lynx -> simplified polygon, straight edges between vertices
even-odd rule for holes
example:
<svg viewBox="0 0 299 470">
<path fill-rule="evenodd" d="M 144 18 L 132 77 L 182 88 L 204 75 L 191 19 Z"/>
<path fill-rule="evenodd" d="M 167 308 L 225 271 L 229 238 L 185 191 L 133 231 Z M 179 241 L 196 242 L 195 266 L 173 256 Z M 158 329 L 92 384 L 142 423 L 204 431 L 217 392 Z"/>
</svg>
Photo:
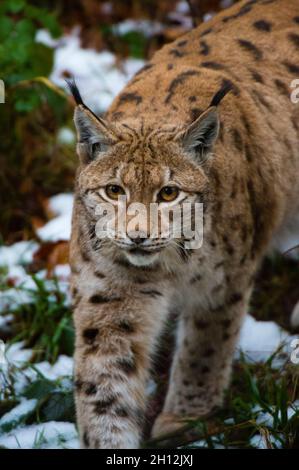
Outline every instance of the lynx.
<svg viewBox="0 0 299 470">
<path fill-rule="evenodd" d="M 287 233 L 291 233 L 299 206 L 299 107 L 290 100 L 292 79 L 299 78 L 299 6 L 297 0 L 251 0 L 240 2 L 161 49 L 116 98 L 104 118 L 97 117 L 83 102 L 75 83 L 69 83 L 77 104 L 74 118 L 78 136 L 77 150 L 80 160 L 77 176 L 70 256 L 72 272 L 72 290 L 76 336 L 75 367 L 75 388 L 77 419 L 83 448 L 135 448 L 141 445 L 146 404 L 146 388 L 159 339 L 170 312 L 178 313 L 176 343 L 164 406 L 153 427 L 153 436 L 178 427 L 188 418 L 207 417 L 222 404 L 223 394 L 229 383 L 233 354 L 244 316 L 247 311 L 256 272 L 270 247 L 279 246 Z M 125 196 L 127 205 L 139 201 L 149 210 L 151 203 L 174 209 L 186 204 L 203 203 L 203 243 L 198 249 L 186 249 L 184 237 L 164 237 L 162 229 L 152 238 L 145 223 L 140 228 L 142 236 L 110 230 L 106 237 L 97 237 L 97 206 L 108 203 L 118 212 L 120 196 Z"/>
</svg>

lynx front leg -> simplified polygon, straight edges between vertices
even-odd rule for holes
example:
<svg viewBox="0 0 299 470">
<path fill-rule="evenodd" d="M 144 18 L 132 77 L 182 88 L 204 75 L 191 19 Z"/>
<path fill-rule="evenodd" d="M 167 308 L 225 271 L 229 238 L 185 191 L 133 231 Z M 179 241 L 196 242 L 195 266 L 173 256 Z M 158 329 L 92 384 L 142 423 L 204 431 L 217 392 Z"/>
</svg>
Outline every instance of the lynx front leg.
<svg viewBox="0 0 299 470">
<path fill-rule="evenodd" d="M 152 432 L 153 436 L 170 432 L 182 426 L 186 418 L 204 417 L 210 414 L 214 409 L 222 404 L 223 393 L 229 382 L 233 355 L 242 321 L 248 305 L 249 291 L 244 295 L 239 291 L 229 294 L 225 304 L 221 303 L 216 307 L 204 313 L 194 310 L 184 313 L 178 326 L 177 347 L 171 371 L 169 387 L 163 410 L 157 419 Z"/>
<path fill-rule="evenodd" d="M 76 339 L 75 368 L 75 380 L 77 419 L 81 438 L 82 446 L 86 448 L 137 448 L 141 439 L 143 419 L 145 408 L 145 390 L 150 364 L 150 358 L 155 342 L 163 323 L 163 302 L 163 296 L 155 291 L 148 291 L 137 299 L 131 298 L 132 292 L 127 291 L 113 296 L 97 292 L 87 299 L 82 299 L 77 306 L 75 313 Z"/>
</svg>

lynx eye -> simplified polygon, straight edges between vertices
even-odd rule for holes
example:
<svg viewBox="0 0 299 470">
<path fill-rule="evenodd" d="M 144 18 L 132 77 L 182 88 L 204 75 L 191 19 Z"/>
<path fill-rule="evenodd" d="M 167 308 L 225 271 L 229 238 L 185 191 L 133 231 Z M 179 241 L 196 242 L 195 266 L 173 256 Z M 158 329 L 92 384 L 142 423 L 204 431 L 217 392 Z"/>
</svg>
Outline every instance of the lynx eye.
<svg viewBox="0 0 299 470">
<path fill-rule="evenodd" d="M 176 199 L 179 193 L 179 189 L 177 187 L 171 186 L 165 186 L 165 187 L 161 189 L 158 195 L 159 200 L 162 201 L 166 202 L 170 202 Z"/>
<path fill-rule="evenodd" d="M 124 189 L 120 186 L 116 185 L 107 185 L 105 189 L 107 195 L 110 199 L 117 200 L 119 196 L 124 195 L 125 193 Z"/>
</svg>

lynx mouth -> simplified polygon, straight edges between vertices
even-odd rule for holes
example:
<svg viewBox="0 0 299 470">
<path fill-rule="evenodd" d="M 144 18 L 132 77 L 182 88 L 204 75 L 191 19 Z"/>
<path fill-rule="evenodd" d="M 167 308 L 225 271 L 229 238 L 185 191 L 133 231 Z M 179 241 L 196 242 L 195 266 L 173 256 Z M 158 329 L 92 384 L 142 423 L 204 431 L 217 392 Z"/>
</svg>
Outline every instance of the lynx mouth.
<svg viewBox="0 0 299 470">
<path fill-rule="evenodd" d="M 115 240 L 116 245 L 127 253 L 134 255 L 148 256 L 149 255 L 160 252 L 169 245 L 169 242 L 161 242 L 153 244 L 146 244 L 146 241 L 145 243 L 140 245 L 138 244 L 124 242 L 119 240 Z"/>
<path fill-rule="evenodd" d="M 148 249 L 136 247 L 129 250 L 130 255 L 147 256 L 151 255 L 154 253 L 160 252 L 162 248 L 156 247 L 158 248 L 154 247 Z"/>
<path fill-rule="evenodd" d="M 141 267 L 153 265 L 154 264 L 158 261 L 159 257 L 159 253 L 155 251 L 156 252 L 146 252 L 146 254 L 142 253 L 143 254 L 132 254 L 131 252 L 127 251 L 125 255 L 128 261 L 133 265 L 137 267 Z"/>
</svg>

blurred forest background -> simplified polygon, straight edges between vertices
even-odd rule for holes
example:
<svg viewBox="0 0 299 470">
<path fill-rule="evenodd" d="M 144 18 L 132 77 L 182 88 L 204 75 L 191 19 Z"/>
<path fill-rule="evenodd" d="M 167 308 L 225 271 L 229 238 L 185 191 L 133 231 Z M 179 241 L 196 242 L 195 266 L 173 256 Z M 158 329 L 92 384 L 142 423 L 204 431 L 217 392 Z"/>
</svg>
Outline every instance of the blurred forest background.
<svg viewBox="0 0 299 470">
<path fill-rule="evenodd" d="M 115 95 L 158 49 L 237 1 L 231 0 L 59 0 L 2 0 L 0 4 L 0 78 L 5 83 L 5 103 L 0 105 L 0 337 L 6 344 L 7 365 L 0 372 L 0 447 L 71 448 L 79 446 L 74 421 L 74 409 L 72 383 L 72 358 L 74 337 L 68 288 L 68 245 L 74 176 L 77 163 L 74 128 L 72 118 L 74 105 L 66 88 L 65 79 L 73 74 L 87 103 L 96 113 L 103 114 Z M 254 360 L 239 352 L 235 363 L 231 390 L 227 394 L 225 407 L 213 422 L 192 422 L 192 432 L 172 440 L 170 445 L 189 445 L 199 448 L 253 447 L 264 448 L 298 448 L 299 410 L 298 369 L 291 364 L 281 341 L 291 342 L 289 316 L 299 297 L 299 269 L 297 261 L 283 255 L 266 259 L 258 277 L 242 345 L 257 354 Z M 159 364 L 153 376 L 147 422 L 151 423 L 161 408 L 165 394 L 173 341 L 171 321 L 161 348 Z M 259 339 L 267 354 L 257 351 L 257 344 L 249 345 L 248 339 Z M 159 446 L 159 441 L 150 445 Z"/>
</svg>

